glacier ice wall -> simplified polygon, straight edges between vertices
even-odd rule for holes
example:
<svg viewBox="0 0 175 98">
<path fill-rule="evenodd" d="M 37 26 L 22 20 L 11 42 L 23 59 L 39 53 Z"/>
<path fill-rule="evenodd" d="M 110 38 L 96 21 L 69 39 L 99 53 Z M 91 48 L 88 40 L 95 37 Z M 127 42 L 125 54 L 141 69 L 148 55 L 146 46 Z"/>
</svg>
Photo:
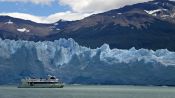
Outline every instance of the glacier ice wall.
<svg viewBox="0 0 175 98">
<path fill-rule="evenodd" d="M 72 39 L 60 39 L 52 42 L 48 41 L 40 42 L 27 41 L 1 40 L 0 38 L 0 83 L 14 83 L 18 81 L 22 78 L 29 76 L 36 77 L 42 77 L 50 74 L 58 76 L 64 81 L 68 83 L 80 83 L 117 84 L 137 84 L 158 85 L 156 84 L 165 85 L 175 85 L 175 76 L 173 75 L 175 72 L 175 52 L 171 52 L 166 49 L 162 49 L 154 51 L 153 50 L 143 49 L 136 50 L 134 47 L 128 50 L 116 49 L 110 49 L 109 45 L 105 44 L 99 48 L 95 49 L 91 49 L 86 47 L 80 46 Z"/>
</svg>

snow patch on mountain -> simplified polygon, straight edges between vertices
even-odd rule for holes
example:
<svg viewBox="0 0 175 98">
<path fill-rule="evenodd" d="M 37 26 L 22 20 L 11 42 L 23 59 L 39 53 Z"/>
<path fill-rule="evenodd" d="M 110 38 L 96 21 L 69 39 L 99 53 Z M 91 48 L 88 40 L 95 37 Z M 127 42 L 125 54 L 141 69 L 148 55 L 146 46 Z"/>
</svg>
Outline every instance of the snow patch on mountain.
<svg viewBox="0 0 175 98">
<path fill-rule="evenodd" d="M 10 19 L 9 21 L 4 24 L 13 24 L 13 23 Z"/>
<path fill-rule="evenodd" d="M 59 25 L 59 23 L 54 23 L 54 27 L 55 26 Z"/>
<path fill-rule="evenodd" d="M 58 28 L 55 30 L 59 31 L 62 30 Z"/>
<path fill-rule="evenodd" d="M 163 11 L 167 11 L 167 9 L 158 9 L 154 10 L 148 10 L 150 11 L 146 10 L 145 11 L 145 12 L 151 15 L 157 16 L 156 15 L 156 13 L 159 12 Z"/>
<path fill-rule="evenodd" d="M 31 31 L 25 28 L 18 28 L 17 31 L 22 32 L 26 32 L 27 33 Z"/>
</svg>

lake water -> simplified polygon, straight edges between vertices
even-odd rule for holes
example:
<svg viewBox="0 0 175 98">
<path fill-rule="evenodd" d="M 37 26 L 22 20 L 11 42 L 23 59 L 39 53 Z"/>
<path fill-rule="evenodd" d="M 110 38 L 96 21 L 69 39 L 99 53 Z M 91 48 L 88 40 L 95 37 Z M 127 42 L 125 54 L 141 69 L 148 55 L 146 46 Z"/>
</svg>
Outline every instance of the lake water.
<svg viewBox="0 0 175 98">
<path fill-rule="evenodd" d="M 133 86 L 81 86 L 75 85 L 77 86 L 66 86 L 63 88 L 19 88 L 11 86 L 0 86 L 0 98 L 175 98 L 175 88 L 173 87 L 151 87 Z"/>
</svg>

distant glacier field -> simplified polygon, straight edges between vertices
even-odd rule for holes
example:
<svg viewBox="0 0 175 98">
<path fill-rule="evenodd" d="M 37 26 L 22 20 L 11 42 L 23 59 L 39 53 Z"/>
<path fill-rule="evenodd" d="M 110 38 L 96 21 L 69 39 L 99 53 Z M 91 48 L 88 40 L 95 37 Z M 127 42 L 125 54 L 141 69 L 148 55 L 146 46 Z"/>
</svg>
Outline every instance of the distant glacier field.
<svg viewBox="0 0 175 98">
<path fill-rule="evenodd" d="M 4 40 L 0 39 L 0 84 L 8 84 L 19 83 L 21 78 L 29 77 L 44 77 L 49 74 L 54 75 L 58 77 L 66 83 L 77 84 L 107 84 L 130 85 L 166 85 L 175 86 L 175 52 L 169 51 L 165 49 L 156 50 L 156 51 L 145 49 L 138 49 L 132 48 L 128 50 L 124 49 L 110 49 L 108 44 L 104 44 L 104 45 L 96 49 L 91 49 L 86 47 L 80 46 L 72 39 L 60 39 L 52 42 L 50 41 L 37 42 L 29 41 L 24 41 L 20 40 L 16 41 L 12 40 Z"/>
</svg>

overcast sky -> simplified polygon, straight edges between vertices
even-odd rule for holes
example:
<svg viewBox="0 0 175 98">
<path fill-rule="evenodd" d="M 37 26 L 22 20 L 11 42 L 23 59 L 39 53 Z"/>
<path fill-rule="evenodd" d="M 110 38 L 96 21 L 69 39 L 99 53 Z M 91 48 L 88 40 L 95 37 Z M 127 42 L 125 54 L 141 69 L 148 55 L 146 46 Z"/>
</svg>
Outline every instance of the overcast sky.
<svg viewBox="0 0 175 98">
<path fill-rule="evenodd" d="M 113 9 L 119 8 L 125 6 L 125 5 L 129 5 L 137 3 L 150 1 L 152 0 L 0 0 L 0 15 L 7 15 L 19 18 L 30 20 L 41 23 L 52 23 L 58 21 L 59 19 L 70 20 L 76 20 L 81 19 L 90 15 L 94 13 L 97 13 L 107 11 Z"/>
</svg>

